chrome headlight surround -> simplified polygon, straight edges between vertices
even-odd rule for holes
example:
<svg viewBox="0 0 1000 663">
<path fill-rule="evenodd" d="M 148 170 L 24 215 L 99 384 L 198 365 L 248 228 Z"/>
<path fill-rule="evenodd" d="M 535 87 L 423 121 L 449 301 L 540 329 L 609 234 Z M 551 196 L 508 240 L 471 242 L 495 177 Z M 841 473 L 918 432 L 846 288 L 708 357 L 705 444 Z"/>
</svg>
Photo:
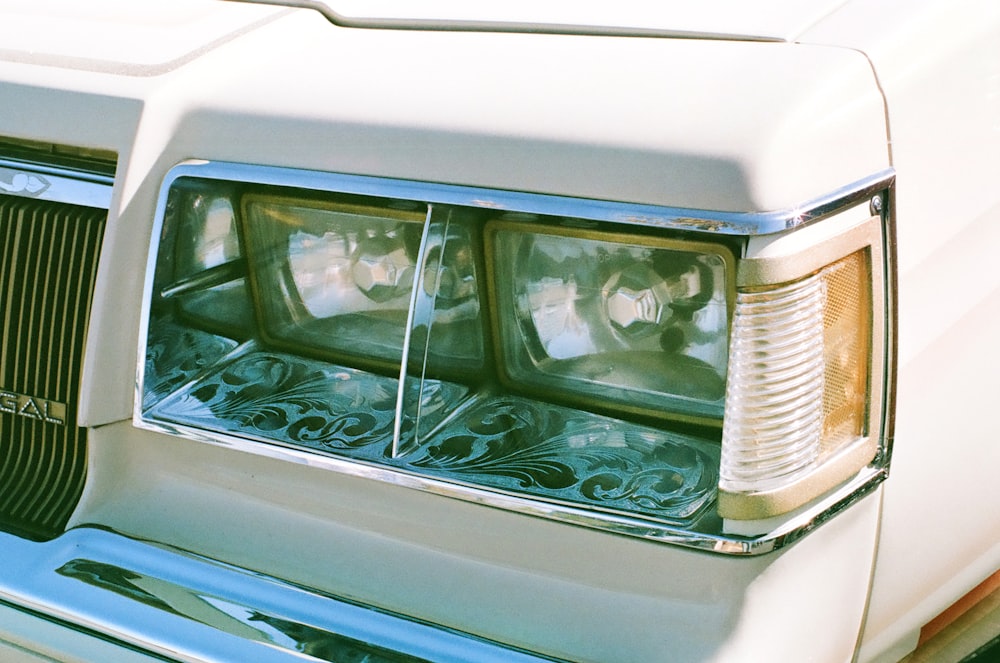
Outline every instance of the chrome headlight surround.
<svg viewBox="0 0 1000 663">
<path fill-rule="evenodd" d="M 226 163 L 188 162 L 171 169 L 162 188 L 147 279 L 135 422 L 140 426 L 421 489 L 578 524 L 720 552 L 747 554 L 766 552 L 796 538 L 871 489 L 885 477 L 889 454 L 886 426 L 891 347 L 891 264 L 882 247 L 891 244 L 891 172 L 880 173 L 799 209 L 765 214 L 735 214 L 597 201 Z M 491 218 L 495 228 L 537 229 L 552 235 L 578 237 L 583 226 L 595 241 L 644 245 L 679 251 L 709 244 L 729 270 L 727 322 L 745 294 L 807 278 L 847 255 L 861 251 L 870 270 L 872 316 L 862 443 L 849 462 L 824 457 L 810 475 L 825 475 L 826 479 L 799 481 L 776 497 L 771 488 L 718 482 L 721 416 L 713 426 L 678 432 L 671 421 L 693 419 L 704 425 L 706 417 L 651 417 L 647 406 L 594 405 L 589 398 L 557 397 L 536 408 L 538 392 L 519 390 L 503 368 L 505 339 L 497 330 L 496 264 L 459 268 L 454 247 L 463 243 L 488 256 L 479 234 Z M 381 259 L 370 258 L 355 281 L 370 290 L 379 282 L 411 286 L 398 363 L 351 365 L 344 348 L 289 356 L 296 343 L 268 345 L 267 335 L 231 338 L 186 324 L 168 331 L 154 315 L 164 299 L 203 292 L 239 274 L 257 288 L 246 237 L 239 240 L 245 255 L 180 279 L 162 276 L 171 251 L 170 190 L 191 181 L 250 191 L 292 191 L 308 199 L 357 198 L 391 206 L 417 205 L 427 212 L 411 276 L 393 281 Z M 515 462 L 489 478 L 468 468 L 498 459 L 490 454 L 507 444 L 509 454 L 551 453 L 554 447 L 612 454 L 615 472 L 599 472 L 569 489 L 557 479 L 543 491 L 524 487 L 540 478 L 520 475 Z M 292 440 L 282 422 L 267 418 L 267 393 L 293 391 L 304 382 L 325 403 L 339 403 L 341 417 L 299 425 Z M 467 372 L 439 360 L 448 343 L 437 338 L 438 324 L 476 308 L 482 329 L 482 366 Z M 191 410 L 191 392 L 217 390 L 227 380 L 255 381 L 266 396 L 242 412 L 209 407 L 205 397 Z M 622 311 L 640 310 L 641 297 L 667 301 L 658 280 L 651 295 L 629 284 L 624 296 L 612 291 L 625 277 L 618 277 L 604 293 L 620 328 Z M 158 358 L 169 352 L 165 343 L 186 343 L 191 372 L 165 375 Z M 489 281 L 492 295 L 458 308 L 447 298 L 461 295 L 473 276 L 481 294 Z M 641 492 L 652 482 L 660 486 L 671 476 L 670 500 Z M 525 439 L 555 417 L 561 423 L 525 449 Z M 202 379 L 221 364 L 230 373 L 211 386 Z M 252 428 L 231 423 L 252 410 L 258 418 Z M 318 443 L 332 426 L 341 432 L 333 443 Z M 626 277 L 642 281 L 647 268 L 637 266 Z M 873 216 L 866 211 L 873 197 L 883 204 Z M 456 465 L 456 452 L 476 462 Z M 233 204 L 236 215 L 246 215 L 246 205 Z M 258 301 L 255 316 L 266 316 Z"/>
</svg>

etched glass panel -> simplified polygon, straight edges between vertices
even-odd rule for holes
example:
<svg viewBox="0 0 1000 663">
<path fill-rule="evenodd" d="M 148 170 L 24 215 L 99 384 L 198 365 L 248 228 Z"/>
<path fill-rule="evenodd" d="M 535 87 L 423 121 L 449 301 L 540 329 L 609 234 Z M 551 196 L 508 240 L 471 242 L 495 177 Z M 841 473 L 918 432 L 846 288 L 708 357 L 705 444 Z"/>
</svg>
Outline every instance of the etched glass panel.
<svg viewBox="0 0 1000 663">
<path fill-rule="evenodd" d="M 182 387 L 209 369 L 237 347 L 238 343 L 233 339 L 178 323 L 167 316 L 158 316 L 151 321 L 147 342 L 143 387 L 145 408 Z"/>
<path fill-rule="evenodd" d="M 727 358 L 728 303 L 734 260 L 726 248 L 568 224 L 554 218 L 513 221 L 493 210 L 183 177 L 168 195 L 150 299 L 142 389 L 142 417 L 172 431 L 201 431 L 365 462 L 365 476 L 409 477 L 402 483 L 450 491 L 488 491 L 535 509 L 557 504 L 572 512 L 613 514 L 684 527 L 711 513 L 718 485 L 719 447 L 716 440 L 666 431 L 663 420 L 684 419 L 717 425 Z"/>
<path fill-rule="evenodd" d="M 149 414 L 157 419 L 219 432 L 376 460 L 390 457 L 398 392 L 398 380 L 359 370 L 283 353 L 255 351 L 238 357 L 161 402 Z M 428 416 L 440 416 L 467 391 L 458 385 L 437 382 L 424 389 L 421 405 Z"/>
<path fill-rule="evenodd" d="M 404 459 L 406 465 L 427 474 L 550 500 L 645 516 L 683 524 L 699 516 L 714 498 L 718 475 L 719 446 L 694 438 L 515 396 L 503 396 L 479 401 Z"/>
</svg>

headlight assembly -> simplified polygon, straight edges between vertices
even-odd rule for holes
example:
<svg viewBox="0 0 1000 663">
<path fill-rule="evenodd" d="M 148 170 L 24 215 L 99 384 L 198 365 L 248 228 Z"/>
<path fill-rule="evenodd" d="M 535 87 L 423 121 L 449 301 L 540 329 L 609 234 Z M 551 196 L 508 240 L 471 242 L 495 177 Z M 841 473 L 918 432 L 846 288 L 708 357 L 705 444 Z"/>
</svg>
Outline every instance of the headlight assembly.
<svg viewBox="0 0 1000 663">
<path fill-rule="evenodd" d="M 147 312 L 138 424 L 204 439 L 244 440 L 244 447 L 264 454 L 272 444 L 338 459 L 332 467 L 419 488 L 586 525 L 729 552 L 758 552 L 804 508 L 824 509 L 855 494 L 884 473 L 880 432 L 886 355 L 883 235 L 886 218 L 849 204 L 888 185 L 880 177 L 816 214 L 831 217 L 798 231 L 759 234 L 758 218 L 683 211 L 245 166 L 200 163 L 179 166 L 170 174 L 161 197 L 158 236 L 147 280 Z"/>
</svg>

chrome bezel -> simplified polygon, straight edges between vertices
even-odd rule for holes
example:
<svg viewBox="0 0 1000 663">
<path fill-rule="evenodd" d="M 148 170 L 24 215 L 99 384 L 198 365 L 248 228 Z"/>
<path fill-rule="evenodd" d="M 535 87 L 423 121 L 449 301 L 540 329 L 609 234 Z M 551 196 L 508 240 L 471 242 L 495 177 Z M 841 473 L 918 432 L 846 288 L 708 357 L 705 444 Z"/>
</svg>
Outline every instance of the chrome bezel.
<svg viewBox="0 0 1000 663">
<path fill-rule="evenodd" d="M 367 463 L 144 418 L 142 407 L 145 355 L 154 275 L 168 191 L 175 180 L 184 176 L 257 185 L 283 186 L 327 192 L 413 200 L 428 203 L 564 217 L 658 229 L 744 237 L 776 233 L 808 225 L 880 195 L 884 201 L 880 211 L 887 249 L 885 280 L 889 287 L 885 332 L 887 353 L 884 385 L 872 385 L 884 391 L 883 403 L 892 403 L 894 331 L 892 327 L 892 261 L 893 221 L 891 213 L 894 170 L 885 170 L 792 209 L 758 213 L 733 213 L 644 205 L 365 176 L 191 159 L 174 166 L 165 176 L 158 199 L 147 266 L 139 334 L 134 426 L 288 462 L 297 463 L 556 521 L 706 551 L 736 555 L 757 555 L 774 551 L 792 543 L 874 490 L 886 478 L 891 436 L 891 408 L 886 408 L 878 429 L 871 432 L 880 439 L 880 451 L 875 460 L 847 482 L 835 488 L 762 535 L 746 536 L 695 531 L 646 519 L 596 511 L 439 480 L 395 468 Z"/>
<path fill-rule="evenodd" d="M 282 186 L 328 192 L 421 201 L 428 203 L 580 219 L 669 230 L 707 232 L 711 234 L 736 236 L 765 235 L 801 227 L 859 203 L 866 202 L 889 187 L 894 180 L 894 169 L 886 169 L 791 208 L 766 212 L 726 212 L 582 198 L 399 179 L 205 160 L 187 160 L 173 167 L 166 175 L 161 190 L 158 211 L 166 204 L 163 196 L 175 179 L 185 176 L 253 184 Z"/>
</svg>

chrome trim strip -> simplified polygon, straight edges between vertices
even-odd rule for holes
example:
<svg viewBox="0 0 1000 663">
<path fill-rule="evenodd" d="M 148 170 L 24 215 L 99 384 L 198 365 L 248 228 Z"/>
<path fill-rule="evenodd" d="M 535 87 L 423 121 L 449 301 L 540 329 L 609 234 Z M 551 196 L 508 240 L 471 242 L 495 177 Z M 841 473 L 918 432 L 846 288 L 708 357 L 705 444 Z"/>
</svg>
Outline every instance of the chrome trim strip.
<svg viewBox="0 0 1000 663">
<path fill-rule="evenodd" d="M 82 171 L 0 157 L 0 194 L 73 204 L 102 209 L 110 209 L 114 177 Z"/>
<path fill-rule="evenodd" d="M 167 175 L 163 184 L 164 192 L 178 178 L 186 176 L 268 185 L 286 186 L 341 193 L 411 200 L 429 203 L 577 218 L 594 221 L 741 236 L 771 234 L 803 226 L 870 198 L 891 185 L 895 176 L 894 169 L 886 169 L 793 208 L 767 212 L 722 212 L 560 196 L 407 180 L 232 163 L 190 160 L 175 166 Z"/>
<path fill-rule="evenodd" d="M 304 660 L 333 660 L 329 656 L 370 654 L 372 660 L 461 661 L 488 663 L 552 661 L 541 657 L 461 633 L 317 593 L 252 572 L 151 543 L 139 541 L 101 529 L 78 528 L 46 543 L 34 543 L 0 532 L 6 572 L 0 578 L 0 601 L 62 621 L 69 627 L 180 661 L 256 661 L 280 663 Z"/>
<path fill-rule="evenodd" d="M 168 191 L 175 180 L 185 176 L 389 198 L 550 215 L 739 236 L 772 233 L 802 226 L 871 199 L 875 194 L 890 190 L 895 178 L 894 169 L 887 169 L 791 211 L 739 214 L 641 205 L 450 185 L 234 163 L 193 160 L 180 163 L 168 172 L 161 187 L 151 237 L 160 238 Z M 355 459 L 346 459 L 274 443 L 242 438 L 144 418 L 142 409 L 144 362 L 157 250 L 149 252 L 139 334 L 138 363 L 133 424 L 138 428 L 217 445 L 278 460 L 319 467 L 353 476 L 371 479 L 532 516 L 714 553 L 751 556 L 769 553 L 789 545 L 876 489 L 888 477 L 885 458 L 876 458 L 869 467 L 766 534 L 750 537 L 721 533 L 721 522 L 715 531 L 695 531 L 650 520 L 572 506 L 427 477 Z"/>
<path fill-rule="evenodd" d="M 884 226 L 885 266 L 884 278 L 886 285 L 885 340 L 886 354 L 885 381 L 883 406 L 884 412 L 881 433 L 882 447 L 880 451 L 881 458 L 876 458 L 887 467 L 891 459 L 895 435 L 898 342 L 899 334 L 896 304 L 898 300 L 897 227 L 895 189 L 890 187 L 882 197 L 879 212 Z"/>
<path fill-rule="evenodd" d="M 391 447 L 391 454 L 393 458 L 399 456 L 406 401 L 406 390 L 404 386 L 408 377 L 409 356 L 411 348 L 412 336 L 420 298 L 420 278 L 414 278 L 410 295 L 400 365 L 399 389 L 398 389 Z M 418 269 L 422 269 L 423 257 L 427 255 L 430 232 L 434 210 L 433 204 L 427 204 L 423 231 L 417 255 L 421 257 L 418 262 Z"/>
<path fill-rule="evenodd" d="M 869 467 L 782 526 L 764 535 L 749 537 L 687 529 L 651 520 L 545 501 L 541 499 L 442 480 L 356 459 L 346 459 L 271 441 L 264 442 L 207 431 L 187 426 L 143 419 L 137 414 L 133 423 L 138 428 L 262 456 L 271 459 L 325 469 L 355 477 L 368 479 L 535 517 L 705 551 L 730 555 L 753 556 L 773 552 L 797 540 L 870 493 L 887 477 L 887 471 L 879 467 Z"/>
</svg>

